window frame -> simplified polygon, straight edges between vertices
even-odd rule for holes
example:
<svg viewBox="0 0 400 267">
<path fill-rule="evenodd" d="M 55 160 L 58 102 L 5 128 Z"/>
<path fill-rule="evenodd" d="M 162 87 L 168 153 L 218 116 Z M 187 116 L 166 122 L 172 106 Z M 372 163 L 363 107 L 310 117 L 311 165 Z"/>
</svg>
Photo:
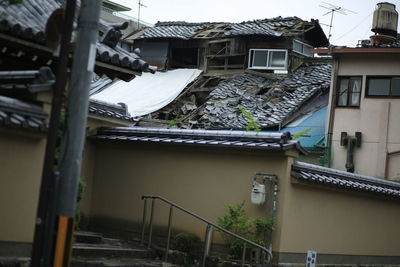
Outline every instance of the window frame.
<svg viewBox="0 0 400 267">
<path fill-rule="evenodd" d="M 253 48 L 249 49 L 249 54 L 248 69 L 268 70 L 287 70 L 288 64 L 288 50 L 284 49 L 264 49 Z M 268 66 L 270 61 L 270 53 L 274 53 L 272 52 L 285 52 L 285 66 L 283 67 L 274 67 Z M 256 51 L 266 51 L 267 54 L 266 65 L 265 67 L 261 66 L 254 66 L 254 59 L 255 61 L 254 53 Z"/>
<path fill-rule="evenodd" d="M 296 39 L 293 39 L 292 47 L 292 51 L 299 54 L 309 57 L 314 57 L 314 54 L 310 52 L 310 55 L 303 53 L 304 49 L 304 46 L 310 47 L 310 51 L 311 50 L 315 48 L 313 46 L 303 42 Z M 297 43 L 301 45 L 302 47 L 302 52 L 301 52 L 294 50 L 294 43 Z"/>
<path fill-rule="evenodd" d="M 361 104 L 361 100 L 363 83 L 363 76 L 361 75 L 354 75 L 350 76 L 337 76 L 336 87 L 336 100 L 335 107 L 342 108 L 359 108 Z M 350 83 L 352 79 L 360 79 L 360 90 L 358 93 L 358 97 L 359 97 L 358 101 L 358 105 L 351 105 L 350 101 L 351 97 L 353 94 L 352 89 L 350 85 Z M 340 95 L 339 97 L 341 81 L 343 79 L 348 79 L 348 89 L 347 94 L 346 105 L 339 105 Z"/>
<path fill-rule="evenodd" d="M 391 95 L 392 87 L 392 83 L 393 79 L 400 79 L 400 76 L 380 75 L 370 75 L 366 77 L 366 84 L 365 97 L 368 98 L 400 98 L 400 95 Z M 389 94 L 387 95 L 370 95 L 369 92 L 370 86 L 370 82 L 369 84 L 370 79 L 382 79 L 382 80 L 386 79 L 390 79 Z"/>
</svg>

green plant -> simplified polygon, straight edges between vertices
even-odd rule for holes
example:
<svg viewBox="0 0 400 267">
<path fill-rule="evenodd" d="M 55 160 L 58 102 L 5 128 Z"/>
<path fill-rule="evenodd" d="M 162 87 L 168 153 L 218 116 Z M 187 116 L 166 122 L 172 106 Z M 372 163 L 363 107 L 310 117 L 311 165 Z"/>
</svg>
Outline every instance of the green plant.
<svg viewBox="0 0 400 267">
<path fill-rule="evenodd" d="M 185 115 L 179 115 L 181 116 L 174 118 L 176 119 L 169 120 L 168 125 L 169 128 L 173 127 L 181 122 L 182 122 L 182 121 L 185 117 Z"/>
<path fill-rule="evenodd" d="M 307 133 L 311 131 L 312 129 L 310 128 L 308 128 L 296 134 L 293 134 L 292 137 L 293 140 L 296 140 L 302 137 L 307 137 Z"/>
<path fill-rule="evenodd" d="M 201 252 L 201 240 L 196 234 L 189 232 L 181 232 L 174 237 L 172 244 L 173 249 L 183 252 L 185 252 L 191 255 L 195 255 Z"/>
<path fill-rule="evenodd" d="M 264 241 L 265 234 L 269 231 L 273 231 L 273 220 L 264 218 L 252 219 L 254 218 L 248 218 L 245 212 L 244 207 L 245 201 L 239 204 L 232 204 L 226 206 L 227 213 L 222 217 L 218 218 L 218 225 L 228 230 L 260 245 L 265 246 Z M 235 259 L 239 259 L 241 255 L 243 247 L 243 242 L 238 239 L 231 236 L 227 234 L 222 233 L 222 237 L 228 246 L 229 252 L 229 257 Z"/>
<path fill-rule="evenodd" d="M 257 132 L 261 131 L 261 129 L 260 127 L 253 116 L 252 116 L 250 112 L 246 111 L 243 107 L 239 107 L 239 109 L 243 116 L 247 119 L 248 123 L 246 126 L 246 131 L 248 131 L 253 130 Z"/>
</svg>

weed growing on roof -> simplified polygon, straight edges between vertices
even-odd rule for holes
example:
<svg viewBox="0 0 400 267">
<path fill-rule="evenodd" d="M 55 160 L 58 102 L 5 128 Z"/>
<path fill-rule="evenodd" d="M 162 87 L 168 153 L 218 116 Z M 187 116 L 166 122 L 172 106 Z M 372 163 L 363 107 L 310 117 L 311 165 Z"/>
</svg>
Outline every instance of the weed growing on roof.
<svg viewBox="0 0 400 267">
<path fill-rule="evenodd" d="M 179 115 L 181 116 L 174 118 L 176 119 L 169 120 L 168 124 L 168 128 L 171 128 L 179 124 L 185 117 L 185 115 Z"/>
<path fill-rule="evenodd" d="M 243 116 L 247 119 L 248 123 L 246 126 L 246 131 L 250 131 L 252 130 L 257 132 L 261 131 L 261 129 L 260 127 L 253 116 L 252 116 L 250 112 L 246 111 L 243 107 L 239 107 L 239 109 Z"/>
<path fill-rule="evenodd" d="M 309 132 L 313 129 L 310 128 L 308 128 L 296 134 L 293 134 L 292 137 L 293 140 L 296 140 L 302 137 L 308 137 L 307 134 Z"/>
</svg>

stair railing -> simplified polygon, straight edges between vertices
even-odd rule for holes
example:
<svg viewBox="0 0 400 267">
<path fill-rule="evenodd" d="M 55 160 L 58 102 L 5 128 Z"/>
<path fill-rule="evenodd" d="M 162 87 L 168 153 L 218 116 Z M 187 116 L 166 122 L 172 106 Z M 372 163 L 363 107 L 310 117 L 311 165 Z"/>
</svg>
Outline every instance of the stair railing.
<svg viewBox="0 0 400 267">
<path fill-rule="evenodd" d="M 246 244 L 259 249 L 268 256 L 267 260 L 263 263 L 268 263 L 272 259 L 272 255 L 271 251 L 264 247 L 249 240 L 234 233 L 184 208 L 160 196 L 147 195 L 143 195 L 141 200 L 144 200 L 143 219 L 142 224 L 141 243 L 144 244 L 145 235 L 146 229 L 147 207 L 147 200 L 151 198 L 151 205 L 149 225 L 149 230 L 147 248 L 150 249 L 152 241 L 153 229 L 153 221 L 155 209 L 155 200 L 158 199 L 170 205 L 167 232 L 167 241 L 164 259 L 168 263 L 168 254 L 170 246 L 171 232 L 172 223 L 173 209 L 176 208 L 207 224 L 206 230 L 204 250 L 201 267 L 205 267 L 206 261 L 207 256 L 209 255 L 212 241 L 212 234 L 214 229 L 217 229 L 222 232 L 233 237 L 243 241 L 243 246 L 241 262 L 241 266 L 243 267 L 245 263 L 245 258 Z"/>
</svg>

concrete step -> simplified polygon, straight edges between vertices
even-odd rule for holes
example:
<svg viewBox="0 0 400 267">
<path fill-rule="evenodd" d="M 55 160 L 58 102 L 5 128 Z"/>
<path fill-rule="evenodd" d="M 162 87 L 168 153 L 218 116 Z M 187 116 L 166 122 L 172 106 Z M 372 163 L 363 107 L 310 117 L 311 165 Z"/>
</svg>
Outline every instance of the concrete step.
<svg viewBox="0 0 400 267">
<path fill-rule="evenodd" d="M 76 244 L 73 248 L 73 257 L 99 258 L 138 258 L 142 259 L 147 257 L 147 250 L 139 248 L 133 248 L 113 246 L 106 245 L 102 246 L 98 245 L 94 245 Z"/>
<path fill-rule="evenodd" d="M 71 267 L 87 267 L 85 266 L 92 267 L 132 267 L 137 267 L 141 266 L 146 267 L 169 267 L 178 266 L 176 265 L 175 265 L 156 260 L 144 259 L 98 259 L 94 260 L 82 259 L 74 259 L 72 262 Z"/>
<path fill-rule="evenodd" d="M 97 244 L 102 244 L 103 242 L 103 238 L 102 234 L 92 232 L 82 231 L 77 231 L 74 233 L 75 241 L 76 243 L 80 243 Z"/>
</svg>

